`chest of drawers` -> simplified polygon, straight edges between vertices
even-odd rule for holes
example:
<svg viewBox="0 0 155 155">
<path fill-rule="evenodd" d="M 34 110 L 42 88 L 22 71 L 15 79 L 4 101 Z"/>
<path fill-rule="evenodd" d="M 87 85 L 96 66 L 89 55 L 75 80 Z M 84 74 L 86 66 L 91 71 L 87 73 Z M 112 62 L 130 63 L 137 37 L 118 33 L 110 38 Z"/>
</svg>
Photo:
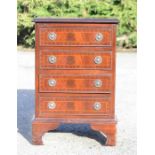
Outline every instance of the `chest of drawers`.
<svg viewBox="0 0 155 155">
<path fill-rule="evenodd" d="M 115 115 L 115 56 L 116 34 L 116 26 L 118 22 L 116 19 L 71 19 L 37 18 L 34 19 L 35 25 L 35 118 L 32 123 L 32 140 L 33 144 L 42 144 L 42 135 L 49 130 L 53 130 L 63 123 L 87 123 L 93 129 L 104 133 L 107 138 L 106 145 L 115 145 L 116 126 Z"/>
</svg>

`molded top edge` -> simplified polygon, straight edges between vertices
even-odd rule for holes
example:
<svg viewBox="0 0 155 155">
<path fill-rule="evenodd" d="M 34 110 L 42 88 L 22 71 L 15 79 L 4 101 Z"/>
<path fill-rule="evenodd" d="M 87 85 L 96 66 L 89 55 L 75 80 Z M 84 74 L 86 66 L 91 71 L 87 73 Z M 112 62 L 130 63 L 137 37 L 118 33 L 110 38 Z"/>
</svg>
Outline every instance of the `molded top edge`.
<svg viewBox="0 0 155 155">
<path fill-rule="evenodd" d="M 34 21 L 32 22 L 41 23 L 102 23 L 117 24 L 120 22 L 116 19 L 104 18 L 36 18 L 32 20 Z"/>
</svg>

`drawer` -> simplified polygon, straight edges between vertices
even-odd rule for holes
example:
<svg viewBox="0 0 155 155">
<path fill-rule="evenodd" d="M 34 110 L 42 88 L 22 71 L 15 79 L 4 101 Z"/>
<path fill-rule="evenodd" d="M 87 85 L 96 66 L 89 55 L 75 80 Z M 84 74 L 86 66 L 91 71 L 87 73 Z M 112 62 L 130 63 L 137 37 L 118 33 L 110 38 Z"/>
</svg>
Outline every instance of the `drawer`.
<svg viewBox="0 0 155 155">
<path fill-rule="evenodd" d="M 103 25 L 97 24 L 40 24 L 39 27 L 39 45 L 42 46 L 97 46 L 111 46 L 112 44 L 112 25 L 108 24 L 101 24 Z"/>
<path fill-rule="evenodd" d="M 106 52 L 100 51 L 96 52 L 92 50 L 93 51 L 77 51 L 69 50 L 65 51 L 61 50 L 41 50 L 40 53 L 40 69 L 100 69 L 111 70 L 112 68 L 112 55 L 111 51 Z"/>
<path fill-rule="evenodd" d="M 39 117 L 48 117 L 58 115 L 100 115 L 109 115 L 113 112 L 112 109 L 112 105 L 111 96 L 109 95 L 104 95 L 100 94 L 95 95 L 81 94 L 69 95 L 71 94 L 65 95 L 60 96 L 62 95 L 53 94 L 55 95 L 51 95 L 41 96 L 39 98 L 39 107 L 38 105 L 39 111 Z"/>
<path fill-rule="evenodd" d="M 42 92 L 62 92 L 81 93 L 111 93 L 112 81 L 112 76 L 109 74 L 98 75 L 96 74 L 93 75 L 89 74 L 71 74 L 63 73 L 63 71 L 62 70 L 62 74 L 57 74 L 47 75 L 43 74 L 39 75 L 39 91 Z"/>
</svg>

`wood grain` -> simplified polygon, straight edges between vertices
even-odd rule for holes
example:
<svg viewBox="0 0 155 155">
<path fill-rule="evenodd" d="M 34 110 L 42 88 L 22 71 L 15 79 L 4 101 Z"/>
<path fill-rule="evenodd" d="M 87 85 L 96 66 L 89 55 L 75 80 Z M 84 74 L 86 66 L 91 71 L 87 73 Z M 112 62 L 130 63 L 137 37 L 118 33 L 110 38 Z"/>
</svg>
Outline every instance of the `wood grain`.
<svg viewBox="0 0 155 155">
<path fill-rule="evenodd" d="M 78 75 L 72 74 L 65 74 L 67 75 L 61 74 L 56 74 L 48 75 L 40 74 L 39 77 L 39 92 L 60 92 L 79 93 L 110 93 L 112 88 L 111 82 L 111 75 L 107 74 L 101 75 L 97 75 L 79 74 Z M 97 87 L 95 86 L 95 82 L 96 80 L 100 80 L 102 81 L 102 85 L 101 87 Z M 48 82 L 50 81 L 48 80 L 54 80 L 56 81 L 56 85 L 54 86 L 50 86 Z"/>
<path fill-rule="evenodd" d="M 84 46 L 111 46 L 112 44 L 112 25 L 104 24 L 102 25 L 94 24 L 88 25 L 90 24 L 81 24 L 83 25 L 77 24 L 45 24 L 47 25 L 40 24 L 39 33 L 39 45 L 42 46 Z M 50 40 L 48 35 L 53 32 L 56 34 L 56 39 L 54 40 Z M 100 33 L 103 35 L 103 39 L 101 41 L 97 41 L 96 38 L 96 34 L 97 34 Z"/>
<path fill-rule="evenodd" d="M 96 52 L 95 50 L 91 49 L 93 51 L 85 51 L 79 50 L 81 51 L 73 50 L 71 49 L 73 48 L 68 49 L 68 51 L 64 51 L 63 48 L 58 49 L 60 50 L 41 50 L 40 53 L 40 69 L 98 69 L 111 70 L 112 68 L 112 52 L 110 51 L 105 52 L 105 51 Z M 102 58 L 102 62 L 99 64 L 95 63 L 95 59 L 98 55 L 99 56 Z M 53 55 L 56 59 L 56 61 L 55 63 L 51 63 L 49 60 L 50 55 L 52 57 Z"/>
<path fill-rule="evenodd" d="M 35 20 L 35 86 L 35 118 L 32 123 L 32 140 L 33 144 L 43 144 L 42 139 L 42 135 L 47 131 L 56 129 L 61 123 L 89 123 L 94 130 L 97 130 L 107 137 L 107 141 L 106 145 L 112 146 L 116 144 L 116 131 L 115 108 L 115 80 L 116 72 L 115 74 L 116 40 L 116 28 L 117 20 L 105 19 L 58 19 L 40 18 Z M 103 60 L 102 63 L 98 64 L 94 63 L 94 58 L 97 56 L 101 56 Z M 98 79 L 102 81 L 102 86 L 97 88 L 94 84 L 94 81 Z M 50 40 L 48 36 L 52 31 L 56 34 L 56 40 Z M 51 87 L 48 83 L 49 78 L 56 80 L 56 85 Z M 98 101 L 101 105 L 101 109 L 97 110 L 94 109 L 94 103 Z M 99 32 L 103 35 L 103 39 L 100 41 L 96 41 L 96 36 Z M 50 63 L 49 61 L 49 56 L 56 56 L 56 63 Z M 57 106 L 53 109 L 49 109 L 48 105 L 52 100 Z"/>
<path fill-rule="evenodd" d="M 68 95 L 64 96 L 62 93 L 62 96 L 58 95 L 50 96 L 52 95 L 46 96 L 44 96 L 40 95 L 39 100 L 39 117 L 53 117 L 56 115 L 100 115 L 107 116 L 111 114 L 112 113 L 111 100 L 111 96 L 106 96 L 104 97 L 103 95 L 93 96 L 89 95 L 81 96 L 80 94 L 76 94 L 73 96 Z M 101 105 L 101 109 L 97 110 L 94 108 L 94 104 L 98 101 Z M 53 109 L 49 109 L 48 105 L 50 102 L 54 102 L 56 105 L 57 106 Z"/>
</svg>

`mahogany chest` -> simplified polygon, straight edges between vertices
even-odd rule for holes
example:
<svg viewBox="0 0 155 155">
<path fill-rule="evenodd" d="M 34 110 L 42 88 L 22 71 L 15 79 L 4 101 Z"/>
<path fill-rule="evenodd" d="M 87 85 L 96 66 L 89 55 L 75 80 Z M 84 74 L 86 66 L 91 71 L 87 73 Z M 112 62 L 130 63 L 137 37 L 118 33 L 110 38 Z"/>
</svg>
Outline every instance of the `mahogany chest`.
<svg viewBox="0 0 155 155">
<path fill-rule="evenodd" d="M 35 118 L 32 123 L 32 140 L 33 144 L 42 144 L 42 135 L 47 131 L 56 129 L 61 123 L 89 123 L 92 129 L 102 132 L 107 138 L 106 145 L 115 145 L 116 124 L 115 115 L 115 57 L 116 35 L 116 26 L 119 20 L 113 19 L 78 19 L 48 18 L 34 18 L 35 26 Z"/>
</svg>

